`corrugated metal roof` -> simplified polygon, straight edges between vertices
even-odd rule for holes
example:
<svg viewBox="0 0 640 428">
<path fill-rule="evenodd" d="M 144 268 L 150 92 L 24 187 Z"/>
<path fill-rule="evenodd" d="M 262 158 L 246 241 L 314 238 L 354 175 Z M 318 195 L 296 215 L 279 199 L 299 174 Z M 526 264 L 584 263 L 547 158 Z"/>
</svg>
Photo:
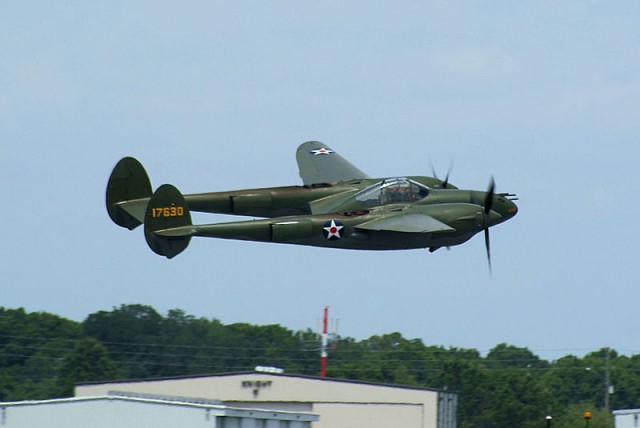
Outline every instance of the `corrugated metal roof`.
<svg viewBox="0 0 640 428">
<path fill-rule="evenodd" d="M 149 397 L 140 397 L 112 395 L 63 398 L 40 400 L 29 400 L 13 402 L 0 402 L 0 407 L 25 406 L 44 404 L 58 404 L 78 402 L 89 401 L 119 400 L 123 401 L 142 402 L 162 404 L 183 406 L 188 407 L 217 408 L 227 407 L 220 404 L 210 404 L 191 402 L 187 400 L 173 399 L 157 397 L 151 398 L 149 393 Z M 147 394 L 137 394 L 141 396 Z"/>
<path fill-rule="evenodd" d="M 615 415 L 625 415 L 632 414 L 630 415 L 636 414 L 640 414 L 640 409 L 622 409 L 618 410 L 614 410 L 612 413 Z"/>
<path fill-rule="evenodd" d="M 225 406 L 222 401 L 218 400 L 196 397 L 190 397 L 156 394 L 141 393 L 128 391 L 109 391 L 107 396 L 115 396 L 133 398 L 144 399 L 158 401 L 166 401 L 189 404 L 196 404 L 208 406 Z"/>
</svg>

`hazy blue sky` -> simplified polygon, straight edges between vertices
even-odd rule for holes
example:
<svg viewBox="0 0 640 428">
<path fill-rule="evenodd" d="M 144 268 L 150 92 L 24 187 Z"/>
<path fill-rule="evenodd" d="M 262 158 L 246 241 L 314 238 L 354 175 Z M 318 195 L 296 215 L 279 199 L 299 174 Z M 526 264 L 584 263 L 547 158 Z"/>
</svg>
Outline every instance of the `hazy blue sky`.
<svg viewBox="0 0 640 428">
<path fill-rule="evenodd" d="M 4 1 L 0 18 L 0 160 L 2 244 L 0 248 L 0 306 L 50 312 L 77 320 L 124 303 L 145 303 L 164 313 L 172 307 L 226 323 L 279 324 L 292 329 L 316 329 L 325 304 L 339 321 L 339 335 L 360 338 L 396 331 L 429 344 L 476 348 L 483 352 L 502 342 L 526 347 L 546 358 L 585 353 L 608 345 L 624 353 L 640 353 L 638 252 L 640 200 L 640 3 L 590 1 L 308 2 Z M 297 145 L 308 140 L 322 140 L 371 176 L 430 174 L 429 158 L 443 174 L 453 160 L 452 182 L 462 188 L 485 189 L 493 174 L 499 191 L 518 193 L 520 215 L 492 230 L 493 276 L 489 275 L 482 236 L 449 251 L 360 252 L 196 238 L 186 252 L 170 261 L 151 253 L 140 230 L 129 232 L 110 223 L 104 204 L 104 190 L 112 167 L 122 156 L 133 155 L 144 163 L 155 187 L 170 182 L 186 193 L 301 183 L 294 158 Z M 226 221 L 226 217 L 197 215 L 198 223 Z"/>
</svg>

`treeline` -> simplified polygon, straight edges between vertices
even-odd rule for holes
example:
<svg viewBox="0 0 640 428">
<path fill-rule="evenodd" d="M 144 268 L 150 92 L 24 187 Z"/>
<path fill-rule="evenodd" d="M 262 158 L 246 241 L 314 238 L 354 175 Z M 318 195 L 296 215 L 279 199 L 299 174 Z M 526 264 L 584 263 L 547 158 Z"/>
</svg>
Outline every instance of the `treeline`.
<svg viewBox="0 0 640 428">
<path fill-rule="evenodd" d="M 249 371 L 261 365 L 282 367 L 289 374 L 318 375 L 320 336 L 311 330 L 294 332 L 278 325 L 257 326 L 241 323 L 225 325 L 216 319 L 197 318 L 179 310 L 170 310 L 165 317 L 147 305 L 124 305 L 113 310 L 92 313 L 81 324 L 49 313 L 28 313 L 21 309 L 0 309 L 0 402 L 72 396 L 75 382 L 175 376 L 198 374 Z M 547 415 L 553 415 L 553 426 L 574 427 L 586 426 L 581 414 L 587 410 L 593 413 L 592 427 L 613 427 L 610 409 L 640 408 L 640 355 L 623 356 L 608 348 L 597 350 L 581 358 L 571 355 L 550 362 L 539 358 L 526 348 L 499 344 L 483 357 L 477 350 L 425 345 L 420 339 L 404 339 L 399 332 L 357 341 L 351 338 L 335 338 L 330 347 L 328 377 L 451 390 L 459 394 L 459 427 L 541 427 Z"/>
</svg>

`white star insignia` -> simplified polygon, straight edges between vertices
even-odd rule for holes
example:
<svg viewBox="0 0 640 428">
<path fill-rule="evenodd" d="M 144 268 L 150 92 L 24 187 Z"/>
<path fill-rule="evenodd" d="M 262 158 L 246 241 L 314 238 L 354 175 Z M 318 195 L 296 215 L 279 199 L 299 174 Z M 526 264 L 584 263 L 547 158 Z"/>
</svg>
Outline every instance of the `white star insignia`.
<svg viewBox="0 0 640 428">
<path fill-rule="evenodd" d="M 314 156 L 325 155 L 326 155 L 334 153 L 334 151 L 325 148 L 321 148 L 319 149 L 318 149 L 310 151 Z"/>
<path fill-rule="evenodd" d="M 334 219 L 329 222 L 325 223 L 323 229 L 325 232 L 325 238 L 329 240 L 333 240 L 342 238 L 342 234 L 341 232 L 344 227 L 340 222 L 336 223 Z"/>
</svg>

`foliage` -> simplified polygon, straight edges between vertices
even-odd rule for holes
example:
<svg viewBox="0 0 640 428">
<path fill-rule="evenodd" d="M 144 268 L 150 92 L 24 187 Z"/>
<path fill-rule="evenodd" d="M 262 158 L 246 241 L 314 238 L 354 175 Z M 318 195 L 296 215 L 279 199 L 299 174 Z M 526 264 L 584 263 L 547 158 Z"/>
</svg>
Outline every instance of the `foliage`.
<svg viewBox="0 0 640 428">
<path fill-rule="evenodd" d="M 553 416 L 553 426 L 567 428 L 614 428 L 614 423 L 613 418 L 610 412 L 600 408 L 595 407 L 591 402 L 583 402 L 581 403 L 570 403 L 565 407 L 563 412 Z M 585 412 L 590 412 L 593 416 L 588 425 L 584 417 Z"/>
<path fill-rule="evenodd" d="M 82 326 L 78 323 L 47 313 L 28 313 L 23 309 L 7 309 L 0 306 L 0 401 L 22 400 L 27 398 L 40 399 L 60 396 L 57 379 L 62 359 L 73 347 L 73 341 L 82 336 Z"/>
<path fill-rule="evenodd" d="M 311 330 L 294 332 L 278 325 L 255 326 L 243 323 L 225 325 L 216 319 L 198 318 L 176 308 L 163 316 L 149 305 L 123 305 L 110 311 L 91 313 L 81 324 L 50 314 L 0 308 L 0 401 L 47 398 L 71 395 L 75 382 L 173 376 L 253 370 L 257 365 L 283 367 L 289 374 L 318 375 L 320 336 Z M 540 359 L 528 349 L 503 343 L 496 346 L 483 357 L 477 350 L 426 345 L 419 339 L 407 339 L 397 332 L 361 339 L 336 337 L 332 341 L 329 356 L 328 377 L 449 390 L 458 393 L 459 424 L 460 428 L 517 426 L 523 428 L 544 426 L 546 415 L 553 415 L 553 426 L 584 427 L 583 411 L 589 410 L 593 413 L 592 427 L 613 427 L 611 412 L 605 407 L 605 395 L 609 400 L 610 408 L 640 408 L 640 355 L 621 356 L 606 347 L 581 357 L 569 355 L 551 362 Z M 610 394 L 606 387 L 606 373 L 616 392 Z"/>
<path fill-rule="evenodd" d="M 80 382 L 116 379 L 118 376 L 118 371 L 113 362 L 109 359 L 107 348 L 94 338 L 87 337 L 76 341 L 74 349 L 64 360 L 60 370 L 60 380 L 62 384 L 62 392 L 66 395 L 73 395 L 73 389 L 75 384 Z"/>
</svg>

